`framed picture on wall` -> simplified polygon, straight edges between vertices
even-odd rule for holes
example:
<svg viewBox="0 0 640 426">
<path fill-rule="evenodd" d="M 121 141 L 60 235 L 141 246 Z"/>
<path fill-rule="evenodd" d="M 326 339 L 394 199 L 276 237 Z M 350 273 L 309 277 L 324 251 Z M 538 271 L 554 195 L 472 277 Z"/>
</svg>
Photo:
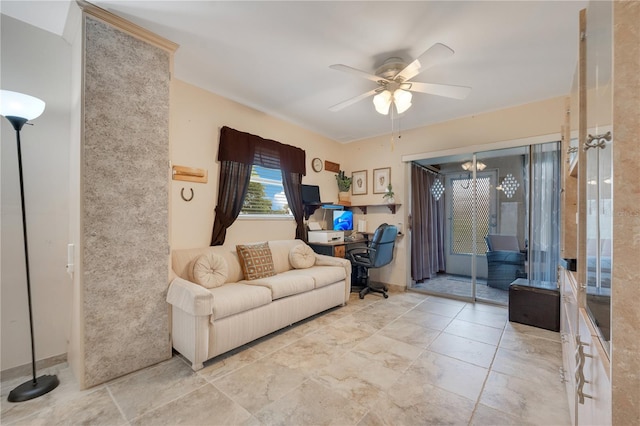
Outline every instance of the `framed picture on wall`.
<svg viewBox="0 0 640 426">
<path fill-rule="evenodd" d="M 390 175 L 391 169 L 389 167 L 385 168 L 373 169 L 373 193 L 379 194 L 382 193 L 386 193 L 387 187 L 390 183 Z"/>
<path fill-rule="evenodd" d="M 367 173 L 366 169 L 361 171 L 357 171 L 352 173 L 352 195 L 362 195 L 367 194 Z"/>
</svg>

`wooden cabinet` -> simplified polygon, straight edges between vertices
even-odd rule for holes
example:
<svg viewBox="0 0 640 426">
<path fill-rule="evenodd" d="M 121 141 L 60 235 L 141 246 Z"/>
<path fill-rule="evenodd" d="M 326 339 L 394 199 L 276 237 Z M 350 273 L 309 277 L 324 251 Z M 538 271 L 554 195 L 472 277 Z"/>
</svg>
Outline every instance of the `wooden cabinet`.
<svg viewBox="0 0 640 426">
<path fill-rule="evenodd" d="M 573 273 L 562 268 L 559 273 L 561 294 L 561 337 L 563 357 L 563 363 L 562 376 L 566 386 L 572 423 L 576 425 L 604 425 L 611 424 L 611 384 L 609 376 L 609 360 L 604 348 L 586 310 L 578 306 L 577 291 L 577 283 Z"/>
<path fill-rule="evenodd" d="M 577 404 L 575 380 L 576 362 L 575 357 L 577 326 L 578 328 L 578 309 L 576 295 L 577 294 L 575 278 L 571 272 L 561 267 L 559 271 L 561 299 L 561 315 L 560 328 L 563 358 L 563 364 L 562 377 L 566 387 L 568 398 L 572 424 L 576 424 L 576 416 Z"/>
<path fill-rule="evenodd" d="M 576 380 L 577 424 L 584 425 L 608 425 L 612 423 L 611 412 L 611 385 L 609 377 L 609 360 L 599 337 L 590 320 L 589 316 L 584 308 L 580 308 L 578 318 L 578 333 L 576 337 L 575 359 L 576 363 Z"/>
</svg>

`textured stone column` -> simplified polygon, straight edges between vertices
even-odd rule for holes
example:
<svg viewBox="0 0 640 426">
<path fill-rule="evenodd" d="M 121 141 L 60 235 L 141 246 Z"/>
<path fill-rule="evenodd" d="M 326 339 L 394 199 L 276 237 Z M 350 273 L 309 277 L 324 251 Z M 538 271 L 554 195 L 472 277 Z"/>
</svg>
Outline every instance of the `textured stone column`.
<svg viewBox="0 0 640 426">
<path fill-rule="evenodd" d="M 168 201 L 169 193 L 169 93 L 171 54 L 101 20 L 84 14 L 84 67 L 83 130 L 81 164 L 81 279 L 83 320 L 84 386 L 90 387 L 169 358 L 171 354 L 168 311 L 165 296 L 168 283 L 169 245 Z"/>
<path fill-rule="evenodd" d="M 640 184 L 638 168 L 640 153 L 638 138 L 640 134 L 640 25 L 640 1 L 614 1 L 613 6 L 614 65 L 613 118 L 614 125 L 613 162 L 613 196 L 614 200 L 613 235 L 612 336 L 612 424 L 617 425 L 640 424 L 640 331 L 640 309 L 639 305 L 640 295 L 640 266 L 637 259 L 640 252 Z"/>
</svg>

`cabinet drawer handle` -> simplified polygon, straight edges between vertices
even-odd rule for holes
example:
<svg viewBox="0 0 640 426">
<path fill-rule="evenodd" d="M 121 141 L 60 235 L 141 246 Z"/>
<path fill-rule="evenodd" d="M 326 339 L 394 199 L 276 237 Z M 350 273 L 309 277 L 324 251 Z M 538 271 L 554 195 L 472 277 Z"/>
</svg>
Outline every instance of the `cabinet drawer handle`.
<svg viewBox="0 0 640 426">
<path fill-rule="evenodd" d="M 586 151 L 591 148 L 597 148 L 604 149 L 607 141 L 611 141 L 612 137 L 611 133 L 609 130 L 607 133 L 599 135 L 591 136 L 593 135 L 588 135 L 587 140 L 584 144 L 583 150 Z"/>
<path fill-rule="evenodd" d="M 576 366 L 575 371 L 576 390 L 579 404 L 584 404 L 585 398 L 593 398 L 592 396 L 583 392 L 584 384 L 590 384 L 591 382 L 586 380 L 584 374 L 585 359 L 588 357 L 593 359 L 593 356 L 584 352 L 584 346 L 589 346 L 588 344 L 580 340 L 580 335 L 576 335 L 576 343 L 577 345 L 575 353 Z"/>
<path fill-rule="evenodd" d="M 562 367 L 560 367 L 559 370 L 560 379 L 561 383 L 567 383 L 568 381 L 566 377 L 566 370 Z"/>
</svg>

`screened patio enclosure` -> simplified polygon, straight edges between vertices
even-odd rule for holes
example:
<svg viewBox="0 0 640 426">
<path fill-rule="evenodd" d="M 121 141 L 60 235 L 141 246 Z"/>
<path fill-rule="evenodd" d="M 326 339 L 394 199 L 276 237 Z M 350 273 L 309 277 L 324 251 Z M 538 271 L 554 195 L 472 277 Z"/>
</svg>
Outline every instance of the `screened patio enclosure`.
<svg viewBox="0 0 640 426">
<path fill-rule="evenodd" d="M 539 144 L 414 161 L 411 165 L 411 287 L 416 290 L 468 300 L 480 300 L 501 304 L 508 303 L 508 286 L 518 278 L 555 282 L 559 243 L 559 185 L 560 161 L 559 142 Z"/>
</svg>

